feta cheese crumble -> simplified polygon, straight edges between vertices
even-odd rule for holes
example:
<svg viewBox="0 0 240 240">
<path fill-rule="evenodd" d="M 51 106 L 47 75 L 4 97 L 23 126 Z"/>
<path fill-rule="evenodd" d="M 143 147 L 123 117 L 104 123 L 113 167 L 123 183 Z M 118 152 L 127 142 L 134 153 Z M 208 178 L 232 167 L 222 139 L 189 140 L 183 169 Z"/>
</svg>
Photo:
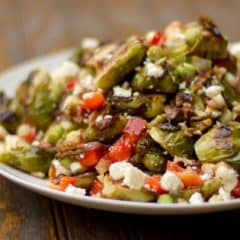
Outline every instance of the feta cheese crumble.
<svg viewBox="0 0 240 240">
<path fill-rule="evenodd" d="M 163 188 L 164 189 L 170 193 L 176 193 L 183 189 L 184 187 L 183 183 L 177 175 L 172 172 L 168 171 L 162 176 L 161 181 L 161 185 Z"/>
<path fill-rule="evenodd" d="M 196 192 L 192 194 L 189 200 L 189 203 L 194 205 L 195 204 L 200 204 L 204 202 L 204 200 L 201 194 L 202 193 Z"/>
<path fill-rule="evenodd" d="M 71 61 L 65 61 L 60 67 L 55 69 L 51 74 L 52 79 L 55 80 L 64 79 L 68 77 L 74 77 L 79 73 L 79 69 L 78 65 Z"/>
<path fill-rule="evenodd" d="M 131 165 L 130 163 L 126 162 L 118 162 L 111 164 L 111 165 L 109 169 L 109 173 L 112 179 L 114 180 L 118 180 L 123 179 L 123 185 L 125 185 L 132 189 L 140 189 L 143 187 L 145 180 L 146 174 L 137 168 Z"/>
<path fill-rule="evenodd" d="M 55 168 L 56 172 L 56 176 L 60 175 L 61 174 L 67 175 L 67 176 L 71 174 L 70 172 L 71 171 L 67 169 L 63 166 L 62 165 L 59 160 L 55 159 L 52 161 L 52 164 Z"/>
<path fill-rule="evenodd" d="M 158 78 L 162 77 L 164 73 L 164 69 L 159 65 L 154 64 L 150 62 L 146 62 L 145 64 L 145 68 L 147 76 Z"/>
<path fill-rule="evenodd" d="M 70 164 L 70 169 L 73 174 L 84 172 L 86 169 L 80 162 L 74 162 Z"/>
<path fill-rule="evenodd" d="M 221 197 L 223 201 L 227 201 L 231 199 L 231 197 L 230 193 L 226 191 L 223 187 L 220 187 L 218 193 L 220 197 Z"/>
<path fill-rule="evenodd" d="M 228 191 L 229 192 L 235 187 L 238 181 L 238 177 L 237 172 L 233 169 L 224 165 L 220 165 L 216 170 L 215 174 L 220 180 L 223 185 L 224 190 Z"/>
<path fill-rule="evenodd" d="M 113 96 L 122 97 L 127 97 L 125 98 L 131 97 L 132 93 L 132 89 L 131 88 L 127 89 L 125 89 L 119 86 L 115 86 L 114 88 L 113 86 Z"/>
<path fill-rule="evenodd" d="M 111 165 L 109 169 L 109 173 L 112 178 L 112 179 L 116 180 L 120 180 L 120 179 L 124 178 L 126 170 L 128 167 L 132 167 L 132 165 L 130 163 L 126 162 L 118 162 L 111 164 Z"/>
<path fill-rule="evenodd" d="M 82 196 L 86 195 L 86 190 L 87 189 L 81 188 L 76 187 L 71 184 L 69 184 L 65 190 L 65 192 L 73 195 L 78 195 Z"/>
<path fill-rule="evenodd" d="M 124 175 L 123 185 L 125 185 L 129 187 L 130 189 L 134 189 L 138 190 L 142 188 L 143 187 L 145 182 L 146 174 L 142 172 L 142 171 L 135 167 L 131 166 L 132 167 L 127 167 L 125 172 Z"/>
<path fill-rule="evenodd" d="M 211 86 L 205 89 L 205 93 L 207 97 L 212 98 L 220 94 L 221 94 L 221 93 L 223 90 L 224 89 L 220 86 L 218 86 L 214 85 L 216 86 Z"/>
<path fill-rule="evenodd" d="M 82 41 L 81 46 L 86 49 L 94 49 L 98 47 L 99 46 L 99 42 L 96 38 L 92 38 L 90 37 L 88 38 L 84 38 Z"/>
</svg>

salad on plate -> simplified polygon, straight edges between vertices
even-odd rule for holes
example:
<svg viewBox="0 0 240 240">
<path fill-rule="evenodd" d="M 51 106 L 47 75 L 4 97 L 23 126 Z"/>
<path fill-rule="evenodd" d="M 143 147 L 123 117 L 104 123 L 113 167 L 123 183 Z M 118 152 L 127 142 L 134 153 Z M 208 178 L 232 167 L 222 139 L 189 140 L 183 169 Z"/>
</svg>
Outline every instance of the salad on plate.
<svg viewBox="0 0 240 240">
<path fill-rule="evenodd" d="M 181 203 L 198 204 L 206 202 L 221 202 L 240 197 L 240 79 L 238 73 L 238 66 L 240 62 L 240 46 L 235 44 L 231 46 L 212 20 L 206 17 L 190 23 L 173 22 L 162 32 L 152 31 L 140 36 L 131 36 L 125 40 L 102 42 L 92 38 L 84 39 L 72 57 L 51 72 L 40 69 L 34 69 L 16 90 L 16 95 L 12 98 L 7 97 L 4 92 L 0 92 L 0 161 L 40 178 L 48 177 L 48 187 L 71 194 L 110 199 L 133 201 L 165 203 Z"/>
</svg>

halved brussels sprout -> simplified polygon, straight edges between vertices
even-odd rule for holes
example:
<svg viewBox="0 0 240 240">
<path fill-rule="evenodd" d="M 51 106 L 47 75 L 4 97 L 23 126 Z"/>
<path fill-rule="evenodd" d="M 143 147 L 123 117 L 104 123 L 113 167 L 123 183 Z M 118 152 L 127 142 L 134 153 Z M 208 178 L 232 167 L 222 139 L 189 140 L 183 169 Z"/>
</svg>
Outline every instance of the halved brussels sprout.
<svg viewBox="0 0 240 240">
<path fill-rule="evenodd" d="M 130 189 L 121 185 L 121 183 L 111 181 L 111 179 L 106 176 L 105 175 L 102 180 L 104 186 L 101 193 L 103 197 L 109 198 L 112 199 L 116 199 L 132 201 L 149 202 L 153 201 L 156 199 L 156 195 L 152 192 L 145 190 L 138 190 Z"/>
<path fill-rule="evenodd" d="M 94 84 L 96 88 L 100 88 L 106 90 L 110 89 L 112 86 L 116 84 L 132 71 L 134 70 L 134 68 L 140 65 L 145 55 L 146 50 L 143 44 L 138 41 L 131 41 L 124 44 L 117 49 L 114 53 L 111 60 L 109 61 L 97 75 Z"/>
<path fill-rule="evenodd" d="M 196 154 L 200 162 L 204 162 L 215 163 L 220 161 L 224 161 L 232 165 L 236 166 L 240 166 L 240 123 L 236 122 L 229 122 L 231 123 L 215 126 L 206 133 L 200 137 L 194 146 Z"/>
<path fill-rule="evenodd" d="M 175 156 L 184 157 L 188 156 L 189 157 L 193 156 L 194 152 L 193 145 L 193 139 L 186 136 L 184 134 L 182 130 L 172 132 L 168 131 L 164 131 L 157 127 L 152 127 L 149 132 L 150 136 L 158 143 L 160 144 L 163 149 L 167 151 L 170 155 Z"/>
</svg>

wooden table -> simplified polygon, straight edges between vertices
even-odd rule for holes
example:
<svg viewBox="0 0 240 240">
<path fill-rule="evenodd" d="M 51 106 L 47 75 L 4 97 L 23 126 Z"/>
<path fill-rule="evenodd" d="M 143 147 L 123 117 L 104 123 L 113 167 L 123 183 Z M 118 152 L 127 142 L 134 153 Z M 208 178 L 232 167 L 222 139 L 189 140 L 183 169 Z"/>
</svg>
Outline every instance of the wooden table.
<svg viewBox="0 0 240 240">
<path fill-rule="evenodd" d="M 171 19 L 179 19 L 185 21 L 194 19 L 202 13 L 211 15 L 221 26 L 224 32 L 233 40 L 240 39 L 240 31 L 238 25 L 240 4 L 239 0 L 225 1 L 216 0 L 212 1 L 205 0 L 199 1 L 165 1 L 153 0 L 149 1 L 139 0 L 130 1 L 122 0 L 87 1 L 67 0 L 40 0 L 0 0 L 0 70 L 3 70 L 26 59 L 71 46 L 76 43 L 84 36 L 95 36 L 105 39 L 116 37 L 123 37 L 135 32 L 143 32 L 148 29 L 162 29 Z M 155 239 L 204 239 L 209 236 L 215 239 L 225 236 L 229 239 L 239 235 L 240 219 L 240 211 L 234 211 L 208 215 L 186 216 L 144 216 L 117 214 L 77 207 L 51 200 L 28 191 L 0 177 L 0 240 L 17 239 L 29 240 L 56 239 L 78 239 L 82 240 L 93 239 L 107 240 L 112 239 L 144 239 L 148 240 Z"/>
</svg>

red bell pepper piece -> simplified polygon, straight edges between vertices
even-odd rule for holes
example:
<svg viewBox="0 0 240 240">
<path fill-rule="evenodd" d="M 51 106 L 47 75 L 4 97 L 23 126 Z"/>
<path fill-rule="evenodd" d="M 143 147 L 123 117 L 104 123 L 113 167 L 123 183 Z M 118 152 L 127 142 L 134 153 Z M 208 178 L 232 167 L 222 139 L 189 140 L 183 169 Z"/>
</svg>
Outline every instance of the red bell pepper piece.
<svg viewBox="0 0 240 240">
<path fill-rule="evenodd" d="M 166 35 L 165 37 L 164 33 L 160 32 L 156 32 L 152 39 L 151 40 L 150 44 L 153 45 L 162 45 L 166 40 Z"/>
<path fill-rule="evenodd" d="M 71 91 L 73 89 L 75 89 L 73 88 L 77 85 L 78 81 L 77 79 L 73 79 L 69 81 L 68 81 L 66 85 L 66 89 L 69 91 Z"/>
<path fill-rule="evenodd" d="M 167 192 L 161 187 L 161 181 L 160 183 L 161 177 L 159 176 L 148 176 L 147 178 L 146 176 L 144 187 L 150 190 L 159 194 L 162 194 Z"/>
<path fill-rule="evenodd" d="M 88 93 L 84 94 L 83 99 L 81 105 L 82 108 L 86 110 L 96 110 L 103 106 L 105 103 L 105 99 L 102 93 L 98 92 L 90 92 L 92 93 Z"/>
</svg>

